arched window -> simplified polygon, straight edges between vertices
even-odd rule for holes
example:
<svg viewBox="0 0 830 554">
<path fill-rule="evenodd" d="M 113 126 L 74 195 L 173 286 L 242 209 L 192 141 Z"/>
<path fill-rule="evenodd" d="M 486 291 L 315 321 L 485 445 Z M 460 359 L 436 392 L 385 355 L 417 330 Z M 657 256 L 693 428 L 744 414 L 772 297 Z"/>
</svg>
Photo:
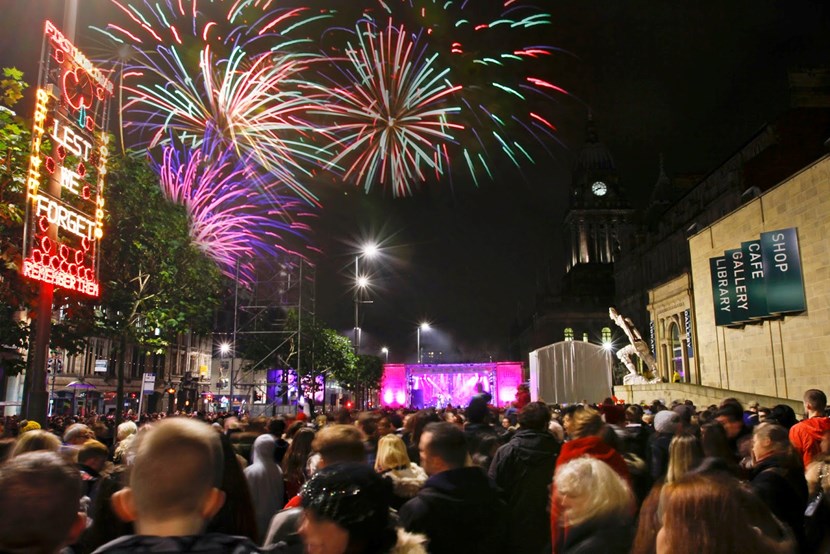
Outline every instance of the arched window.
<svg viewBox="0 0 830 554">
<path fill-rule="evenodd" d="M 574 339 L 574 332 L 572 328 L 568 327 L 564 329 L 564 340 L 567 341 L 573 341 Z"/>
<path fill-rule="evenodd" d="M 608 327 L 603 327 L 601 331 L 601 339 L 603 343 L 610 343 L 612 340 L 612 333 L 610 328 Z"/>
</svg>

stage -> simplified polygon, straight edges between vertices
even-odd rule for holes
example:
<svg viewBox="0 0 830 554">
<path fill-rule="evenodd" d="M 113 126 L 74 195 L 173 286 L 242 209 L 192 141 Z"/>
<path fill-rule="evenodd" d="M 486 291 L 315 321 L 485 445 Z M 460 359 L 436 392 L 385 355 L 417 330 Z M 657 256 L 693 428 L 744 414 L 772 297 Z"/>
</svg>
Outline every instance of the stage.
<svg viewBox="0 0 830 554">
<path fill-rule="evenodd" d="M 489 363 L 446 364 L 385 364 L 381 387 L 380 401 L 382 406 L 390 408 L 406 407 L 415 409 L 457 407 L 466 407 L 470 399 L 476 392 L 476 385 L 481 383 L 482 389 L 493 396 L 492 404 L 501 407 L 508 405 L 514 400 L 518 385 L 522 383 L 522 362 L 495 362 Z"/>
</svg>

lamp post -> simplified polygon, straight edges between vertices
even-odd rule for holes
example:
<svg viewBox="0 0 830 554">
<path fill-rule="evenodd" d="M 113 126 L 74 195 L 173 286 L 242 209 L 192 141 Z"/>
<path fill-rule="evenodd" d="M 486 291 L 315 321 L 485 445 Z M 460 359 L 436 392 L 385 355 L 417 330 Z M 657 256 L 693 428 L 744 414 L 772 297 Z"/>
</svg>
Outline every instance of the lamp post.
<svg viewBox="0 0 830 554">
<path fill-rule="evenodd" d="M 388 348 L 384 346 L 381 350 L 381 353 L 385 355 L 385 362 L 388 363 L 389 355 L 389 350 Z"/>
<path fill-rule="evenodd" d="M 420 364 L 422 360 L 421 351 L 420 340 L 422 331 L 427 331 L 431 329 L 429 322 L 422 322 L 417 328 L 416 332 L 417 358 L 417 363 Z"/>
<path fill-rule="evenodd" d="M 354 265 L 355 271 L 354 308 L 354 330 L 355 334 L 354 341 L 354 350 L 355 354 L 359 354 L 360 343 L 359 324 L 359 305 L 372 303 L 372 300 L 365 300 L 361 299 L 361 290 L 366 289 L 369 285 L 369 279 L 365 275 L 361 275 L 359 269 L 359 261 L 361 257 L 372 258 L 377 254 L 378 248 L 376 244 L 372 243 L 367 243 L 362 247 L 360 252 L 355 257 Z"/>
</svg>

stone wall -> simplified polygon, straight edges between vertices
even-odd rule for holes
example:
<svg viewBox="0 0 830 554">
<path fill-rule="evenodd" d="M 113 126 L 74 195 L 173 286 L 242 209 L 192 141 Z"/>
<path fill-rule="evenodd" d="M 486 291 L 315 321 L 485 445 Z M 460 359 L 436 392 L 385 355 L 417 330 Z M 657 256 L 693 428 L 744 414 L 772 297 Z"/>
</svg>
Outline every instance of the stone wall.
<svg viewBox="0 0 830 554">
<path fill-rule="evenodd" d="M 830 392 L 830 253 L 830 157 L 824 157 L 774 188 L 711 225 L 689 239 L 694 293 L 697 352 L 701 385 L 726 390 L 721 396 L 737 396 L 739 392 L 800 401 L 805 389 L 818 388 Z M 735 328 L 717 327 L 715 323 L 709 259 L 723 254 L 724 250 L 740 247 L 740 242 L 757 238 L 760 233 L 790 227 L 797 227 L 807 308 L 805 312 L 769 319 Z"/>
<path fill-rule="evenodd" d="M 660 384 L 628 385 L 614 386 L 614 394 L 629 403 L 644 403 L 649 404 L 654 400 L 662 400 L 667 406 L 674 400 L 684 401 L 691 400 L 699 410 L 710 405 L 719 405 L 723 399 L 731 397 L 737 398 L 745 407 L 751 402 L 756 401 L 763 407 L 770 408 L 778 404 L 786 404 L 793 408 L 797 415 L 802 414 L 804 410 L 802 402 L 788 399 L 725 389 L 681 383 L 664 383 Z"/>
</svg>

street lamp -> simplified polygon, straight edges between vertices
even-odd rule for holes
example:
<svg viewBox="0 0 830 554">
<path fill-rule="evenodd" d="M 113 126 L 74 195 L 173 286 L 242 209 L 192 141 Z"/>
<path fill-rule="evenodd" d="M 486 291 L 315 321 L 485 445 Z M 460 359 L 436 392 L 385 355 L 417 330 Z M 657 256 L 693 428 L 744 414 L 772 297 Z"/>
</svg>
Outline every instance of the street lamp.
<svg viewBox="0 0 830 554">
<path fill-rule="evenodd" d="M 355 337 L 354 350 L 356 355 L 359 351 L 360 344 L 359 323 L 359 305 L 372 303 L 372 300 L 361 300 L 361 291 L 369 287 L 369 280 L 367 276 L 359 274 L 359 261 L 362 256 L 372 259 L 378 252 L 378 248 L 376 244 L 371 242 L 365 244 L 355 258 L 354 266 L 355 270 L 354 310 L 354 321 Z"/>
<path fill-rule="evenodd" d="M 382 347 L 381 351 L 385 356 L 385 362 L 388 363 L 389 355 L 389 350 L 386 346 Z"/>
<path fill-rule="evenodd" d="M 230 364 L 229 381 L 229 389 L 230 403 L 229 408 L 232 413 L 233 402 L 232 402 L 234 390 L 234 364 L 232 359 Z M 220 367 L 228 353 L 229 353 L 231 349 L 231 345 L 227 342 L 220 343 L 220 352 L 221 356 Z M 221 370 L 220 373 L 221 376 Z"/>
<path fill-rule="evenodd" d="M 422 331 L 427 331 L 431 329 L 429 322 L 422 322 L 417 328 L 416 332 L 417 340 L 416 345 L 417 343 L 417 363 L 420 364 L 422 360 L 421 352 L 420 339 Z"/>
</svg>

